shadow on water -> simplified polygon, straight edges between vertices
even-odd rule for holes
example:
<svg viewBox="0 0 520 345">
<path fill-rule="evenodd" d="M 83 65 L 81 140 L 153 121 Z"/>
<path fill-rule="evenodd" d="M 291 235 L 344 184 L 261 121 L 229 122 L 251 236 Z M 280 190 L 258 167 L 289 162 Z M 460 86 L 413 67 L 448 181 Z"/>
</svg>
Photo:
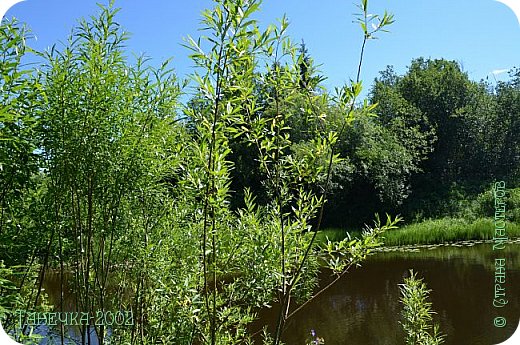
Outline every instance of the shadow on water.
<svg viewBox="0 0 520 345">
<path fill-rule="evenodd" d="M 491 244 L 482 244 L 469 247 L 446 246 L 414 252 L 397 252 L 379 253 L 368 258 L 361 268 L 354 269 L 324 293 L 309 304 L 288 321 L 283 340 L 287 344 L 307 344 L 311 329 L 328 344 L 371 345 L 403 345 L 405 335 L 399 323 L 401 310 L 399 285 L 408 274 L 409 269 L 413 268 L 432 291 L 430 295 L 433 308 L 437 313 L 434 318 L 440 325 L 441 330 L 446 336 L 445 345 L 490 345 L 502 342 L 511 336 L 517 327 L 520 314 L 519 298 L 520 288 L 520 244 L 511 244 L 503 251 L 493 251 Z M 509 303 L 503 308 L 496 308 L 492 305 L 494 290 L 494 259 L 506 257 L 506 292 Z M 259 330 L 263 324 L 275 324 L 277 306 L 269 310 L 260 312 L 261 319 L 251 327 Z M 496 316 L 504 316 L 508 322 L 506 327 L 497 329 L 492 322 Z"/>
</svg>

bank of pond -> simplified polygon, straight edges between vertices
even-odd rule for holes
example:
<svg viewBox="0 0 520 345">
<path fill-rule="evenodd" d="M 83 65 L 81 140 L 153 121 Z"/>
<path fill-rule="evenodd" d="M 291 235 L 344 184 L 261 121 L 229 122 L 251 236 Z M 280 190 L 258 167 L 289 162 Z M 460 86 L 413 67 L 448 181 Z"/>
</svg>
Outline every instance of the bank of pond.
<svg viewBox="0 0 520 345">
<path fill-rule="evenodd" d="M 451 243 L 463 241 L 469 241 L 492 240 L 494 236 L 494 231 L 495 227 L 494 220 L 490 218 L 480 218 L 472 221 L 462 218 L 450 218 L 446 218 L 425 220 L 421 222 L 405 225 L 384 234 L 384 246 L 388 247 L 424 244 L 436 244 Z M 328 239 L 332 241 L 339 241 L 347 236 L 356 237 L 360 235 L 362 230 L 357 229 L 353 230 L 349 230 L 333 228 L 329 228 L 319 233 L 318 240 L 323 243 Z M 506 237 L 511 239 L 520 238 L 520 224 L 512 222 L 506 222 Z"/>
</svg>

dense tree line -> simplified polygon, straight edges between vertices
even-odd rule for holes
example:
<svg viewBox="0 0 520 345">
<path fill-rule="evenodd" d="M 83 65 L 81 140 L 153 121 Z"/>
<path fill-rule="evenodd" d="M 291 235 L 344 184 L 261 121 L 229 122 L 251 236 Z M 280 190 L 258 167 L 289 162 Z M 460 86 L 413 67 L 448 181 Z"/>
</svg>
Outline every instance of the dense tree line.
<svg viewBox="0 0 520 345">
<path fill-rule="evenodd" d="M 337 152 L 342 159 L 334 168 L 331 193 L 326 216 L 327 225 L 338 227 L 357 227 L 366 222 L 376 212 L 390 212 L 403 214 L 409 220 L 450 215 L 455 210 L 453 205 L 461 198 L 473 198 L 488 189 L 490 182 L 499 179 L 507 180 L 510 187 L 517 187 L 520 168 L 520 148 L 518 132 L 520 119 L 519 106 L 519 70 L 511 70 L 511 80 L 494 85 L 484 81 L 472 81 L 457 62 L 440 59 L 414 59 L 403 76 L 396 74 L 390 65 L 375 81 L 370 91 L 370 104 L 377 104 L 372 114 L 359 113 L 344 132 Z M 244 185 L 244 181 L 260 181 L 251 168 L 256 157 L 249 152 L 242 154 L 239 149 L 234 152 L 234 159 L 242 165 L 233 174 L 237 191 Z M 291 121 L 291 134 L 301 145 L 305 145 L 307 133 L 317 130 L 317 123 L 309 124 L 301 114 L 309 110 L 296 103 L 290 105 L 296 114 Z M 326 126 L 332 127 L 341 121 L 333 105 L 321 103 L 319 111 Z M 313 71 L 310 57 L 302 53 L 300 65 L 305 63 L 305 72 Z M 320 76 L 312 74 L 316 83 L 310 85 L 310 94 L 319 94 Z M 300 50 L 307 55 L 307 48 Z"/>
<path fill-rule="evenodd" d="M 490 183 L 495 180 L 505 180 L 511 188 L 518 187 L 520 168 L 519 120 L 519 71 L 514 69 L 510 73 L 510 80 L 493 85 L 484 81 L 476 82 L 471 80 L 456 61 L 437 60 L 418 58 L 413 61 L 404 75 L 397 75 L 390 66 L 374 81 L 369 100 L 376 105 L 374 117 L 358 117 L 347 132 L 341 154 L 350 164 L 345 170 L 349 173 L 335 175 L 342 189 L 331 197 L 330 225 L 341 226 L 359 226 L 372 212 L 395 212 L 403 214 L 407 221 L 429 217 L 449 216 L 458 211 L 456 204 L 462 199 L 471 199 L 490 188 Z"/>
<path fill-rule="evenodd" d="M 412 149 L 423 157 L 415 162 L 419 170 L 409 178 L 410 197 L 401 199 L 404 214 L 422 213 L 424 216 L 433 217 L 450 214 L 451 201 L 459 192 L 465 197 L 475 198 L 477 194 L 489 189 L 490 182 L 501 179 L 506 180 L 511 188 L 518 186 L 519 168 L 519 158 L 518 123 L 520 116 L 518 109 L 518 72 L 512 71 L 510 82 L 501 82 L 494 86 L 484 81 L 479 82 L 471 81 L 457 62 L 442 60 L 427 60 L 420 58 L 413 61 L 404 76 L 398 76 L 389 69 L 382 74 L 376 81 L 372 91 L 372 102 L 379 102 L 378 113 L 381 124 L 400 120 L 413 119 L 416 130 L 407 140 L 403 138 L 402 143 L 409 148 L 412 141 L 418 146 Z M 421 138 L 431 138 L 421 144 Z"/>
</svg>

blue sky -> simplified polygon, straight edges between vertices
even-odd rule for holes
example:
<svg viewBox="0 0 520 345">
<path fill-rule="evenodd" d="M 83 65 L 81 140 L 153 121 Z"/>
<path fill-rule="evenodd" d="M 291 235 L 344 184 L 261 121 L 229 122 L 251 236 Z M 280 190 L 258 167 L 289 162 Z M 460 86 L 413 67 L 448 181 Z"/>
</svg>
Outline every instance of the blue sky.
<svg viewBox="0 0 520 345">
<path fill-rule="evenodd" d="M 385 9 L 394 14 L 396 21 L 390 28 L 391 33 L 383 33 L 378 40 L 370 41 L 367 47 L 362 76 L 366 92 L 379 72 L 389 65 L 393 65 L 398 73 L 404 73 L 411 60 L 421 56 L 428 58 L 444 58 L 459 61 L 472 80 L 479 80 L 488 77 L 494 80 L 492 72 L 520 66 L 520 25 L 512 10 L 503 4 L 492 0 L 369 0 L 369 12 L 382 14 Z M 325 84 L 329 89 L 342 85 L 355 75 L 362 37 L 360 29 L 353 21 L 357 1 L 330 0 L 263 0 L 262 11 L 256 15 L 262 26 L 273 23 L 285 13 L 290 21 L 289 34 L 295 42 L 305 41 L 310 54 L 328 79 Z M 117 19 L 132 35 L 128 45 L 129 51 L 150 56 L 154 64 L 158 64 L 166 58 L 173 57 L 173 66 L 180 77 L 184 76 L 191 71 L 191 62 L 188 57 L 189 51 L 180 45 L 188 34 L 197 38 L 201 10 L 212 6 L 212 0 L 153 0 L 143 1 L 117 0 L 115 6 L 122 7 Z M 79 18 L 98 13 L 97 1 L 105 4 L 105 0 L 27 0 L 12 7 L 7 13 L 7 18 L 16 17 L 30 26 L 37 39 L 32 45 L 38 49 L 44 49 L 57 42 L 64 41 Z M 498 80 L 507 80 L 507 73 L 495 75 Z"/>
</svg>

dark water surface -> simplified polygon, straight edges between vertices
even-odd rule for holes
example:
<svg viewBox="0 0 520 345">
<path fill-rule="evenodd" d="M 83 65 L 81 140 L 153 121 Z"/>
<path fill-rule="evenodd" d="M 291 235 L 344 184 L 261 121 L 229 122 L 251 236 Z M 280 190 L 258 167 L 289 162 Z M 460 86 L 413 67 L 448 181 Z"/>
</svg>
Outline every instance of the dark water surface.
<svg viewBox="0 0 520 345">
<path fill-rule="evenodd" d="M 512 335 L 517 326 L 520 315 L 519 297 L 520 293 L 520 244 L 508 244 L 504 251 L 492 251 L 492 244 L 479 244 L 471 246 L 442 246 L 418 251 L 377 253 L 364 262 L 362 267 L 352 270 L 288 321 L 283 340 L 288 345 L 304 345 L 309 343 L 311 329 L 329 345 L 404 345 L 405 336 L 399 323 L 402 306 L 399 301 L 399 285 L 412 267 L 431 290 L 430 300 L 436 313 L 435 318 L 446 337 L 445 345 L 490 345 L 502 342 Z M 495 258 L 506 258 L 506 292 L 509 303 L 502 309 L 493 307 Z M 59 305 L 60 278 L 56 273 L 47 275 L 44 286 L 52 304 Z M 252 331 L 260 329 L 266 324 L 273 325 L 276 319 L 275 308 L 260 313 L 261 319 L 251 326 Z M 65 286 L 65 297 L 64 310 L 75 310 L 75 304 L 69 286 Z M 507 327 L 497 329 L 492 322 L 497 315 L 507 318 Z M 68 329 L 69 337 L 79 339 L 78 329 Z M 50 335 L 44 327 L 37 333 Z M 329 273 L 324 271 L 323 276 L 327 280 Z"/>
<path fill-rule="evenodd" d="M 519 299 L 520 287 L 520 244 L 509 244 L 504 251 L 492 251 L 492 244 L 480 244 L 472 246 L 444 246 L 412 252 L 393 252 L 379 253 L 372 256 L 359 268 L 353 270 L 309 304 L 288 321 L 284 336 L 285 343 L 289 345 L 303 345 L 309 342 L 311 329 L 329 345 L 403 345 L 405 336 L 399 323 L 402 306 L 399 301 L 400 294 L 398 286 L 408 274 L 409 269 L 413 268 L 432 291 L 430 295 L 430 300 L 436 313 L 434 319 L 439 322 L 441 331 L 446 335 L 445 345 L 489 345 L 503 342 L 513 334 L 518 324 L 520 313 Z M 493 307 L 495 258 L 506 258 L 506 292 L 509 303 L 503 309 Z M 254 326 L 267 323 L 273 324 L 276 317 L 272 311 L 261 313 L 262 320 Z M 494 327 L 493 319 L 498 316 L 507 318 L 507 325 L 503 328 Z"/>
</svg>

